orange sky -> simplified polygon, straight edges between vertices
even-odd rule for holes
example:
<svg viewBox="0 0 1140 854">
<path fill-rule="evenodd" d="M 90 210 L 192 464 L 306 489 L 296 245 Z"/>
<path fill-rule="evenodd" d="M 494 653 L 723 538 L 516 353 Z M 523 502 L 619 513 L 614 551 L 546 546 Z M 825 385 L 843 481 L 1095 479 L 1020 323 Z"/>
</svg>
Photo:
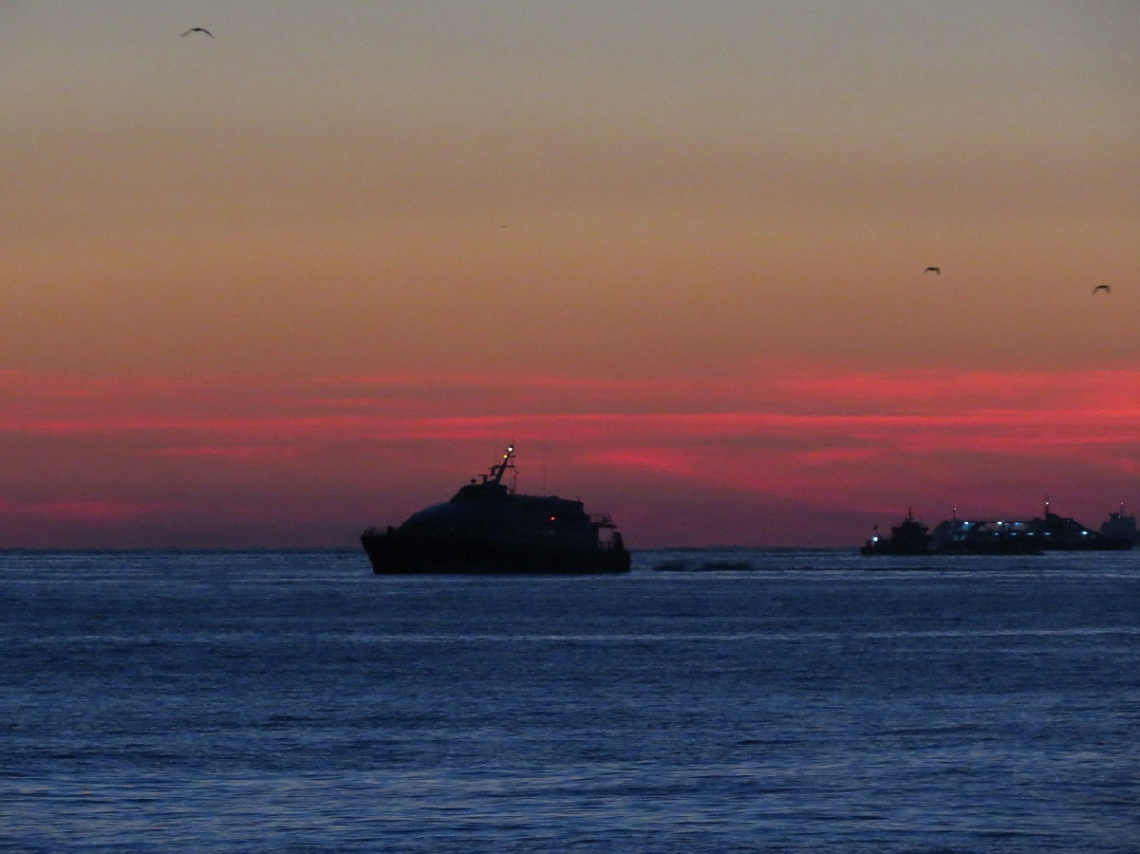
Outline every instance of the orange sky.
<svg viewBox="0 0 1140 854">
<path fill-rule="evenodd" d="M 855 2 L 839 4 L 617 0 L 606 2 L 273 3 L 51 1 L 0 5 L 0 444 L 0 545 L 350 545 L 362 524 L 395 522 L 492 464 L 508 440 L 519 445 L 520 488 L 561 490 L 614 513 L 632 544 L 853 544 L 912 505 L 932 523 L 957 504 L 963 512 L 1030 515 L 1048 494 L 1057 508 L 1093 524 L 1121 501 L 1138 504 L 1136 396 L 1140 362 L 1140 6 L 1127 2 Z M 195 25 L 217 36 L 178 38 Z"/>
</svg>

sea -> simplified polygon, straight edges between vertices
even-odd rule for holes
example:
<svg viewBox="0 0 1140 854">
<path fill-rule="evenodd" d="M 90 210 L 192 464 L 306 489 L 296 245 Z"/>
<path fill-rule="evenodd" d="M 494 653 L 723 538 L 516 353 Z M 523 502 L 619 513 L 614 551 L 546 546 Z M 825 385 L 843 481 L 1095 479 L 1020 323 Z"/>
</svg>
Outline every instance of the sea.
<svg viewBox="0 0 1140 854">
<path fill-rule="evenodd" d="M 725 549 L 637 552 L 628 576 L 376 577 L 360 551 L 0 552 L 0 850 L 24 852 L 1114 852 L 1140 852 L 1140 551 L 1012 557 L 866 558 L 842 551 Z"/>
</svg>

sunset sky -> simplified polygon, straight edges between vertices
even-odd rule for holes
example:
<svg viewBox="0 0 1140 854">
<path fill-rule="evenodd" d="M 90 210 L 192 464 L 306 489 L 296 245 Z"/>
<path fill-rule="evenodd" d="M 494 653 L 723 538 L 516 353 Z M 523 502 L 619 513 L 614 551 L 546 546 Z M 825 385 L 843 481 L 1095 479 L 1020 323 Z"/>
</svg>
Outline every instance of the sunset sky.
<svg viewBox="0 0 1140 854">
<path fill-rule="evenodd" d="M 969 0 L 808 2 L 745 0 L 364 0 L 259 2 L 0 0 L 0 547 L 152 547 L 351 546 L 367 524 L 395 524 L 496 462 L 508 441 L 518 446 L 518 490 L 583 498 L 588 509 L 612 513 L 632 548 L 680 545 L 855 545 L 912 509 L 919 518 L 1033 516 L 1044 502 L 1095 527 L 1121 503 L 1140 510 L 1140 7 L 1132 0 Z"/>
</svg>

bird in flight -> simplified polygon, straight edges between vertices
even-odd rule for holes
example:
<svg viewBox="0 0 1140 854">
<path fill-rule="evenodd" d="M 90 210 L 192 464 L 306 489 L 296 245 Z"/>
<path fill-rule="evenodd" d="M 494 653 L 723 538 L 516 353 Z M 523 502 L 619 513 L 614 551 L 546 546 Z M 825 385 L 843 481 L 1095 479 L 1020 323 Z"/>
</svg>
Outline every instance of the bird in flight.
<svg viewBox="0 0 1140 854">
<path fill-rule="evenodd" d="M 922 272 L 925 274 L 931 272 L 935 273 L 936 275 L 940 275 L 941 271 L 940 267 L 934 266 L 929 266 Z"/>
<path fill-rule="evenodd" d="M 182 33 L 180 37 L 184 38 L 194 33 L 202 33 L 212 38 L 214 38 L 212 34 L 208 29 L 201 27 L 193 27 Z"/>
<path fill-rule="evenodd" d="M 1106 284 L 1095 286 L 1092 292 L 1094 295 L 1099 292 L 1102 291 L 1107 294 L 1111 294 L 1111 287 Z"/>
</svg>

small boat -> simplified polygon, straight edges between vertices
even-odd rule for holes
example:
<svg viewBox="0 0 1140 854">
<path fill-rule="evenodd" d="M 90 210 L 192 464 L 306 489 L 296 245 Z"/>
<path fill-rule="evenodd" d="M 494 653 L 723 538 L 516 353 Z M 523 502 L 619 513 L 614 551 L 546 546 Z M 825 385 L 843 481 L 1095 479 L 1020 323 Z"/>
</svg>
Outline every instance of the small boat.
<svg viewBox="0 0 1140 854">
<path fill-rule="evenodd" d="M 489 471 L 458 490 L 449 501 L 420 510 L 397 527 L 367 529 L 360 539 L 376 574 L 452 573 L 575 574 L 621 573 L 630 571 L 631 556 L 609 515 L 588 515 L 582 502 L 551 496 L 520 495 L 502 481 L 506 470 L 513 468 L 514 449 L 512 445 Z"/>
</svg>

